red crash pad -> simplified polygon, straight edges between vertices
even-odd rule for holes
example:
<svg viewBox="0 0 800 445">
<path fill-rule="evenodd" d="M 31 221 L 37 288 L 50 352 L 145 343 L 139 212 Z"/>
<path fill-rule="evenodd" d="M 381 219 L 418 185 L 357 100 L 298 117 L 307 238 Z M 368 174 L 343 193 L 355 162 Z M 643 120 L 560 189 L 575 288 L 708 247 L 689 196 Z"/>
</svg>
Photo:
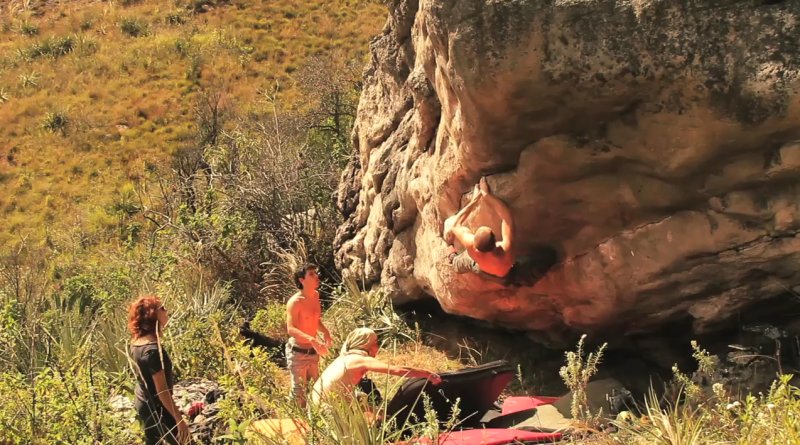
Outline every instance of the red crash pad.
<svg viewBox="0 0 800 445">
<path fill-rule="evenodd" d="M 439 439 L 438 445 L 506 445 L 523 443 L 528 444 L 553 443 L 561 439 L 561 433 L 552 433 L 530 432 L 521 430 L 509 429 L 475 429 L 469 430 L 457 431 L 442 435 Z M 410 440 L 397 445 L 432 445 L 431 441 L 427 439 Z"/>
<path fill-rule="evenodd" d="M 534 397 L 524 396 L 513 396 L 505 399 L 502 404 L 502 416 L 535 408 L 541 405 L 551 404 L 558 400 L 558 397 L 538 396 Z"/>
</svg>

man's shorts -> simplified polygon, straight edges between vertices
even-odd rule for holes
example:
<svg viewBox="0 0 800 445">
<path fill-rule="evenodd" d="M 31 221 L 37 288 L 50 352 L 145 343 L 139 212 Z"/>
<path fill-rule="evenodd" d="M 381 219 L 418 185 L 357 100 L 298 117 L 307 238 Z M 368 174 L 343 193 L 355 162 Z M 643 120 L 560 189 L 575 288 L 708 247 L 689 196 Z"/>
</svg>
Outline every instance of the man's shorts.
<svg viewBox="0 0 800 445">
<path fill-rule="evenodd" d="M 451 252 L 448 258 L 458 275 L 470 272 L 478 274 L 483 278 L 506 286 L 531 286 L 544 276 L 549 269 L 553 266 L 556 261 L 556 252 L 551 248 L 544 248 L 532 255 L 526 256 L 519 256 L 515 259 L 515 263 L 504 277 L 500 277 L 481 271 L 477 262 L 469 256 L 468 252 L 464 250 L 459 253 Z"/>
<path fill-rule="evenodd" d="M 477 262 L 471 258 L 466 250 L 459 253 L 452 252 L 448 258 L 450 262 L 453 266 L 457 274 L 461 274 L 470 272 L 477 273 L 481 272 Z"/>
</svg>

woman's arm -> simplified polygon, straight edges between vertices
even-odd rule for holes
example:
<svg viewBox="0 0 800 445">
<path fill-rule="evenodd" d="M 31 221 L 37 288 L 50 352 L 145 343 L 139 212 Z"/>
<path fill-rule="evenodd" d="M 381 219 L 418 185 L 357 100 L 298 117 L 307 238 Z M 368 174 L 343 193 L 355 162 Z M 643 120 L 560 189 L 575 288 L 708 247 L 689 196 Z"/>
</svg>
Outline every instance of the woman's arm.
<svg viewBox="0 0 800 445">
<path fill-rule="evenodd" d="M 159 400 L 166 410 L 171 414 L 175 421 L 178 429 L 176 436 L 178 439 L 179 443 L 188 443 L 189 437 L 189 432 L 187 423 L 174 401 L 172 392 L 168 387 L 164 369 L 152 374 L 153 380 Z"/>
<path fill-rule="evenodd" d="M 161 403 L 173 417 L 177 422 L 182 419 L 182 414 L 175 404 L 172 395 L 172 391 L 168 388 L 164 369 L 152 374 L 153 381 L 157 391 L 157 395 Z"/>
<path fill-rule="evenodd" d="M 421 377 L 429 379 L 432 383 L 437 384 L 441 382 L 441 378 L 436 373 L 426 370 L 420 368 L 390 365 L 378 359 L 370 357 L 360 357 L 357 366 L 369 372 L 379 372 L 397 376 L 412 377 L 410 378 Z"/>
</svg>

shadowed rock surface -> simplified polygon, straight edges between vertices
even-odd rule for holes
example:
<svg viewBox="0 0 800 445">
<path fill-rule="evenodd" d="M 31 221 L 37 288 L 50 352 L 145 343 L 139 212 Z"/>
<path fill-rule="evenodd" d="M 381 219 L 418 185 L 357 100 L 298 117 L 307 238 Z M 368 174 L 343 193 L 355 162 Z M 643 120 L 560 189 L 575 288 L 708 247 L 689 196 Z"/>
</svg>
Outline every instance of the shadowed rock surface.
<svg viewBox="0 0 800 445">
<path fill-rule="evenodd" d="M 338 200 L 346 221 L 338 233 L 338 266 L 369 284 L 382 283 L 398 303 L 434 296 L 447 312 L 560 337 L 577 332 L 638 332 L 689 316 L 696 331 L 706 332 L 760 301 L 786 291 L 799 283 L 800 171 L 800 2 L 696 1 L 573 1 L 393 0 L 385 29 L 374 41 L 354 133 L 357 155 L 343 176 Z M 516 221 L 517 254 L 527 254 L 544 244 L 558 251 L 560 262 L 532 287 L 506 288 L 472 274 L 456 275 L 446 260 L 446 245 L 441 237 L 443 221 L 458 209 L 465 193 L 485 174 L 494 193 L 510 205 Z"/>
</svg>

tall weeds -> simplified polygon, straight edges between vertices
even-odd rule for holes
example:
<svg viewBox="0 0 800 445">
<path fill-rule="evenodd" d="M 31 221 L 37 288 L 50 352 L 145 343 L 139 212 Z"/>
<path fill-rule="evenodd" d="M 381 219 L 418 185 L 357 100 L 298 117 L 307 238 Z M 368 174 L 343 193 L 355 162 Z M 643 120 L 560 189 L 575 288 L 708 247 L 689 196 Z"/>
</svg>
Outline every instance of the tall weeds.
<svg viewBox="0 0 800 445">
<path fill-rule="evenodd" d="M 571 410 L 572 418 L 589 424 L 596 424 L 598 419 L 603 413 L 590 413 L 589 408 L 586 390 L 588 384 L 591 378 L 596 374 L 607 344 L 603 344 L 594 352 L 590 353 L 584 357 L 584 343 L 587 335 L 583 335 L 579 340 L 576 351 L 567 351 L 565 354 L 567 364 L 560 369 L 559 374 L 572 395 Z"/>
</svg>

